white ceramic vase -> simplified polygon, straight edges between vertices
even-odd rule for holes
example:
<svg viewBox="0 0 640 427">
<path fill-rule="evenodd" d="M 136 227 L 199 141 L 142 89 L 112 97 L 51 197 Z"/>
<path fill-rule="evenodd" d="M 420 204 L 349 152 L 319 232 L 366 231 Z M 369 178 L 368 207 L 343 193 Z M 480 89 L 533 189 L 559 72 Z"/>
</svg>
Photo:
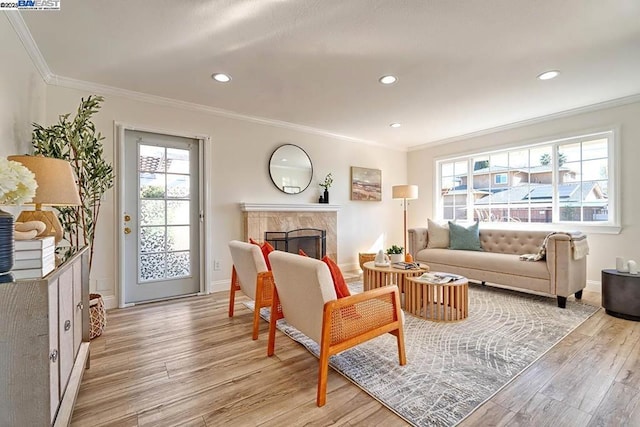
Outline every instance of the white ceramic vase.
<svg viewBox="0 0 640 427">
<path fill-rule="evenodd" d="M 404 255 L 402 254 L 389 254 L 390 262 L 392 263 L 403 262 L 404 260 Z"/>
</svg>

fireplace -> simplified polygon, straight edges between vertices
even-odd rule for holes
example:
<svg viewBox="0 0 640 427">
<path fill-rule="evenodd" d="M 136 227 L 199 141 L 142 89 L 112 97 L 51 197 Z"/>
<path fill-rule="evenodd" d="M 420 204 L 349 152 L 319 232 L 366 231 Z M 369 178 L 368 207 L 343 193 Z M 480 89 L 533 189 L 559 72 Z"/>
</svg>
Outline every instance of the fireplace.
<svg viewBox="0 0 640 427">
<path fill-rule="evenodd" d="M 269 242 L 275 249 L 296 254 L 302 249 L 309 257 L 320 259 L 326 255 L 326 230 L 310 228 L 302 228 L 284 232 L 265 232 L 265 241 Z"/>
<path fill-rule="evenodd" d="M 265 240 L 265 232 L 284 232 L 301 229 L 318 229 L 326 231 L 326 256 L 337 262 L 338 258 L 337 241 L 337 215 L 340 207 L 337 205 L 313 203 L 285 204 L 253 203 L 243 203 L 239 204 L 243 217 L 243 237 L 246 242 L 250 238 L 260 241 Z"/>
</svg>

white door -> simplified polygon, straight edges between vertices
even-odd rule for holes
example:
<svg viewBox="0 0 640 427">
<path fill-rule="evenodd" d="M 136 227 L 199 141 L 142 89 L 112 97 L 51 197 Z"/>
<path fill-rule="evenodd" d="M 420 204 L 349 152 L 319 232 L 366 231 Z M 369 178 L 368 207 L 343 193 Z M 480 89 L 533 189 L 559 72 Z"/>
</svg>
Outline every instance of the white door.
<svg viewBox="0 0 640 427">
<path fill-rule="evenodd" d="M 125 130 L 124 205 L 124 304 L 163 299 L 198 293 L 200 289 L 200 260 L 201 218 L 199 155 L 199 140 L 135 131 Z"/>
</svg>

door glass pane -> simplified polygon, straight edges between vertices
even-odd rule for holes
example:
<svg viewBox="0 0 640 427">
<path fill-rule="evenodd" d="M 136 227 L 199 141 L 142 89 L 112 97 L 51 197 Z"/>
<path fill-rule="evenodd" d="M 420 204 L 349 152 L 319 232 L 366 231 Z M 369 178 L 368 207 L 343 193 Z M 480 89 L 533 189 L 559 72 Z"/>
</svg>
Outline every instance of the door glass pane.
<svg viewBox="0 0 640 427">
<path fill-rule="evenodd" d="M 171 226 L 167 228 L 167 250 L 170 251 L 184 250 L 188 250 L 190 246 L 190 226 Z"/>
<path fill-rule="evenodd" d="M 140 219 L 140 226 L 151 225 L 165 225 L 165 200 L 140 200 L 140 208 L 141 212 Z"/>
<path fill-rule="evenodd" d="M 165 253 L 160 253 L 156 254 L 148 254 L 140 256 L 139 280 L 142 281 L 161 279 L 165 277 Z"/>
<path fill-rule="evenodd" d="M 142 253 L 155 252 L 161 252 L 165 251 L 165 226 L 159 227 L 141 227 L 140 238 L 140 249 Z"/>
<path fill-rule="evenodd" d="M 189 152 L 188 150 L 171 148 L 167 148 L 167 172 L 185 174 L 189 174 L 189 167 L 190 163 Z"/>
<path fill-rule="evenodd" d="M 167 174 L 167 198 L 189 198 L 190 194 L 190 180 L 188 175 L 179 175 Z"/>
<path fill-rule="evenodd" d="M 189 218 L 190 201 L 181 201 L 171 200 L 167 202 L 167 224 L 174 225 L 187 225 L 190 223 Z"/>
<path fill-rule="evenodd" d="M 139 150 L 140 151 L 139 158 L 139 171 L 150 172 L 165 172 L 165 149 L 162 147 L 150 146 L 141 144 Z"/>
<path fill-rule="evenodd" d="M 190 275 L 190 251 L 182 251 L 180 252 L 173 252 L 167 253 L 167 278 L 174 278 L 186 276 Z"/>
</svg>

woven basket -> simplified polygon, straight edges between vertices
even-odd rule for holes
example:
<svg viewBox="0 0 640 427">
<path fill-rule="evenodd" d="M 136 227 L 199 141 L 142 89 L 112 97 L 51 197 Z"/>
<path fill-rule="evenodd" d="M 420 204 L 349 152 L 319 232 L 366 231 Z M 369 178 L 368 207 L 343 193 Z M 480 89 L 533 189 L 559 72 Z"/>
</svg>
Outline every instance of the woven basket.
<svg viewBox="0 0 640 427">
<path fill-rule="evenodd" d="M 376 256 L 376 253 L 359 253 L 359 261 L 360 269 L 363 270 L 363 265 L 365 262 L 374 261 Z"/>
<path fill-rule="evenodd" d="M 100 294 L 90 293 L 90 306 L 89 310 L 90 314 L 90 339 L 94 339 L 102 334 L 106 325 L 106 312 L 103 299 Z"/>
</svg>

